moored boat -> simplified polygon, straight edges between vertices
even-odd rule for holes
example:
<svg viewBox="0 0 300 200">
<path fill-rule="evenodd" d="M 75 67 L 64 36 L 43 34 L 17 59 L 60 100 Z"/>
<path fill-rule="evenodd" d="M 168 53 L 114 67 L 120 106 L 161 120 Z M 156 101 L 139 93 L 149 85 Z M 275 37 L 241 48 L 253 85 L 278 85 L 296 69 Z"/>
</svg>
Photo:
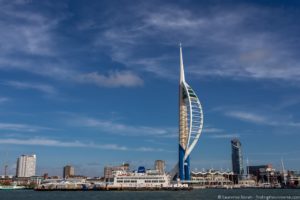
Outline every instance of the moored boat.
<svg viewBox="0 0 300 200">
<path fill-rule="evenodd" d="M 14 190 L 25 189 L 25 187 L 24 186 L 10 185 L 1 185 L 0 188 L 0 190 Z"/>
</svg>

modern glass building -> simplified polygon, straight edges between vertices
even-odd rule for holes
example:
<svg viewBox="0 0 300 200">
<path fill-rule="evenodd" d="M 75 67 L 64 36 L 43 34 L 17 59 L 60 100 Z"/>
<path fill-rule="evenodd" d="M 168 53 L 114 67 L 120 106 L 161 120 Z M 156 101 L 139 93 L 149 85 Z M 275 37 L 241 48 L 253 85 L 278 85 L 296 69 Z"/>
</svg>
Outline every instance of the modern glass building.
<svg viewBox="0 0 300 200">
<path fill-rule="evenodd" d="M 232 141 L 231 139 L 232 156 L 232 170 L 235 175 L 243 175 L 244 173 L 243 165 L 243 161 L 241 143 L 238 139 L 233 139 Z"/>
<path fill-rule="evenodd" d="M 180 71 L 179 94 L 179 152 L 178 175 L 179 180 L 190 180 L 190 154 L 194 148 L 198 141 L 202 131 L 203 125 L 203 113 L 201 104 L 196 94 L 193 90 L 187 83 L 185 80 L 184 67 L 183 63 L 182 48 L 180 44 Z"/>
</svg>

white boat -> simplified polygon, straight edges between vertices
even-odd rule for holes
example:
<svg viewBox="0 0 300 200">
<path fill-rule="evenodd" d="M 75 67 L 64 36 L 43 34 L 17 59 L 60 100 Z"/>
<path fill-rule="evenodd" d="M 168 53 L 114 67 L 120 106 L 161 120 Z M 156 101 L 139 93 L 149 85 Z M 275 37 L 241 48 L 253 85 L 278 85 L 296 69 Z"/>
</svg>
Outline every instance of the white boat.
<svg viewBox="0 0 300 200">
<path fill-rule="evenodd" d="M 169 176 L 166 174 L 151 173 L 147 172 L 143 173 L 132 172 L 122 171 L 114 171 L 114 177 L 113 182 L 108 185 L 108 187 L 114 188 L 164 188 L 171 187 Z"/>
<path fill-rule="evenodd" d="M 1 185 L 0 188 L 0 190 L 12 190 L 25 189 L 25 187 L 24 186 L 10 185 Z"/>
</svg>

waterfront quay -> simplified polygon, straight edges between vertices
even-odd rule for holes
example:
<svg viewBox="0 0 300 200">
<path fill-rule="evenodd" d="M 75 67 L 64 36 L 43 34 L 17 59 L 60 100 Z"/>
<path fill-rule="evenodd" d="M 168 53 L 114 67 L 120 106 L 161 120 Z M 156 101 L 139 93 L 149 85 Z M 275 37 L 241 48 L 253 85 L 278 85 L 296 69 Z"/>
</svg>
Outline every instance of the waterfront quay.
<svg viewBox="0 0 300 200">
<path fill-rule="evenodd" d="M 87 186 L 83 185 L 81 186 L 72 187 L 66 188 L 42 188 L 38 187 L 33 190 L 38 191 L 177 191 L 186 190 L 188 191 L 193 189 L 193 187 L 123 187 L 103 186 Z"/>
<path fill-rule="evenodd" d="M 10 200 L 22 200 L 26 199 L 37 200 L 41 199 L 46 200 L 60 199 L 61 200 L 70 199 L 75 200 L 79 200 L 83 199 L 88 200 L 93 199 L 110 200 L 114 199 L 125 200 L 134 200 L 141 199 L 145 200 L 162 199 L 179 199 L 183 200 L 198 199 L 210 200 L 225 199 L 240 199 L 265 200 L 268 198 L 278 199 L 282 200 L 282 199 L 290 197 L 290 199 L 299 199 L 300 195 L 300 190 L 286 189 L 263 189 L 259 190 L 255 189 L 239 189 L 235 190 L 217 189 L 219 190 L 213 189 L 198 190 L 193 190 L 185 191 L 166 191 L 162 190 L 148 191 L 102 191 L 72 192 L 65 191 L 37 192 L 32 190 L 12 191 L 0 191 L 1 199 Z"/>
</svg>

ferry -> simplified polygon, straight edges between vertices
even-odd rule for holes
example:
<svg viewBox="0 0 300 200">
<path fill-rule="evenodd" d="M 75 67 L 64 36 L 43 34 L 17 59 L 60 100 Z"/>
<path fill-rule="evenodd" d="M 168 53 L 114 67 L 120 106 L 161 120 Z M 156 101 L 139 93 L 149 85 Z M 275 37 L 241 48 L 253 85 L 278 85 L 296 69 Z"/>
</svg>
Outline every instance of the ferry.
<svg viewBox="0 0 300 200">
<path fill-rule="evenodd" d="M 189 188 L 188 184 L 183 184 L 179 182 L 177 182 L 174 184 L 170 182 L 170 176 L 165 173 L 160 174 L 155 170 L 148 170 L 146 171 L 140 170 L 137 172 L 131 172 L 119 170 L 113 172 L 113 182 L 107 184 L 106 188 L 109 189 L 134 189 L 184 189 L 188 189 Z"/>
<path fill-rule="evenodd" d="M 57 190 L 64 191 L 87 190 L 134 190 L 132 191 L 139 190 L 189 190 L 193 189 L 187 185 L 189 184 L 182 183 L 179 181 L 172 183 L 170 181 L 170 176 L 165 173 L 160 173 L 156 170 L 145 170 L 143 166 L 137 171 L 132 172 L 124 170 L 118 170 L 112 171 L 112 179 L 108 182 L 99 182 L 75 179 L 74 180 L 68 179 L 45 180 L 39 185 L 34 189 L 37 191 L 52 191 Z"/>
<path fill-rule="evenodd" d="M 161 188 L 166 187 L 170 187 L 170 181 L 168 175 L 164 174 L 160 174 L 148 172 L 142 173 L 134 172 L 118 171 L 114 171 L 114 178 L 112 183 L 107 186 L 120 188 L 124 187 L 128 188 L 132 187 L 137 188 L 152 188 L 159 187 Z"/>
</svg>

